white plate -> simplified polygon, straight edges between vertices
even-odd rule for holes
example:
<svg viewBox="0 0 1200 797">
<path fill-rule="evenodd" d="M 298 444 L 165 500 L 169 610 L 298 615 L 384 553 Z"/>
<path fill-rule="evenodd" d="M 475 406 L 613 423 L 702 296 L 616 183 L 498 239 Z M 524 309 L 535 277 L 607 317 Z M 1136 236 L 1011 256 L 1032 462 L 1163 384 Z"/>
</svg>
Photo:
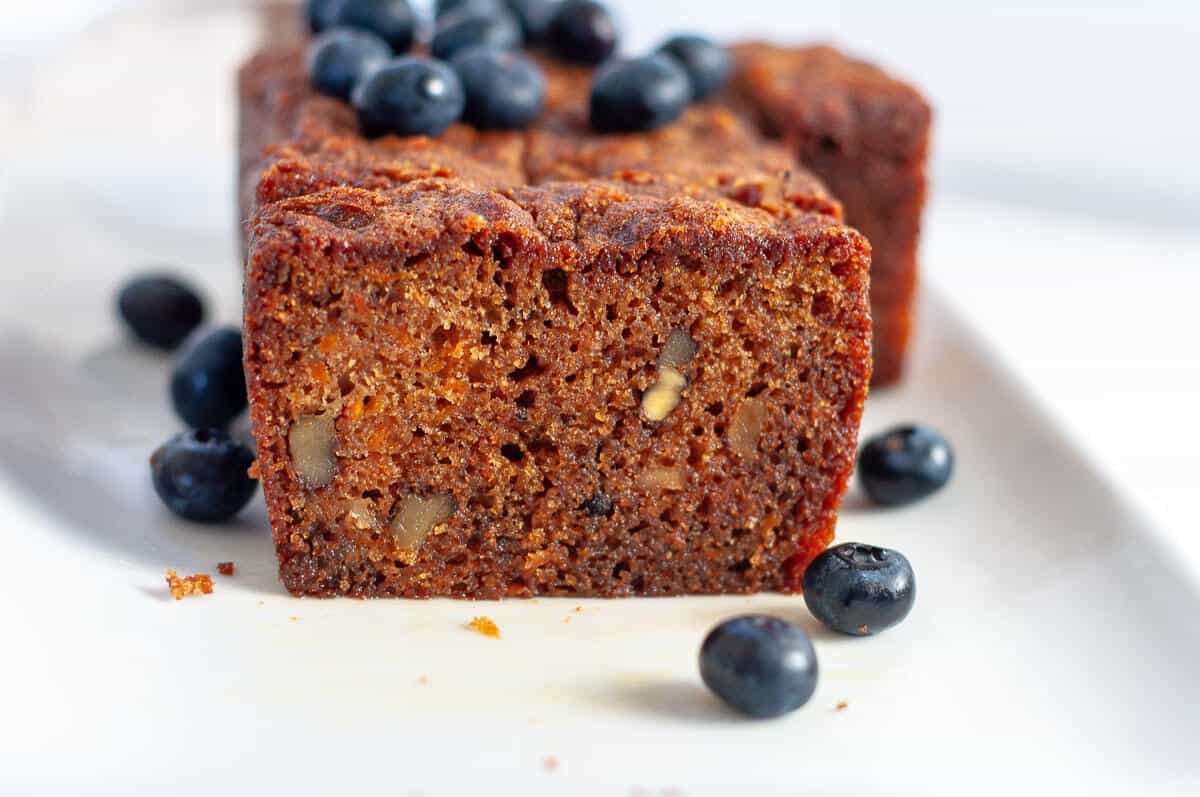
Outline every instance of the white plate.
<svg viewBox="0 0 1200 797">
<path fill-rule="evenodd" d="M 906 387 L 870 399 L 867 432 L 904 419 L 931 422 L 946 432 L 957 448 L 960 467 L 949 490 L 904 512 L 873 511 L 852 491 L 838 536 L 895 546 L 912 558 L 919 580 L 918 606 L 906 624 L 876 639 L 842 639 L 820 631 L 795 597 L 501 603 L 301 601 L 286 596 L 278 582 L 263 509 L 256 505 L 232 528 L 200 529 L 171 519 L 151 494 L 147 453 L 176 427 L 165 402 L 165 359 L 124 342 L 110 314 L 113 288 L 147 259 L 179 263 L 209 291 L 224 318 L 237 318 L 236 249 L 233 238 L 228 74 L 253 37 L 242 11 L 179 13 L 150 9 L 97 28 L 32 92 L 12 134 L 23 145 L 0 188 L 0 234 L 9 261 L 0 273 L 0 525 L 6 566 L 0 585 L 0 792 L 260 792 L 263 785 L 319 795 L 376 785 L 386 794 L 463 793 L 745 794 L 1195 794 L 1200 782 L 1198 587 L 1144 521 L 1127 510 L 935 292 L 927 289 L 916 362 Z M 782 721 L 750 722 L 734 717 L 701 688 L 694 659 L 703 634 L 720 619 L 745 611 L 771 611 L 803 624 L 815 637 L 823 673 L 811 705 Z M 176 603 L 165 593 L 163 571 L 210 572 L 225 559 L 238 563 L 235 578 L 217 578 L 214 595 Z M 489 640 L 462 628 L 477 613 L 496 619 L 504 638 Z"/>
</svg>

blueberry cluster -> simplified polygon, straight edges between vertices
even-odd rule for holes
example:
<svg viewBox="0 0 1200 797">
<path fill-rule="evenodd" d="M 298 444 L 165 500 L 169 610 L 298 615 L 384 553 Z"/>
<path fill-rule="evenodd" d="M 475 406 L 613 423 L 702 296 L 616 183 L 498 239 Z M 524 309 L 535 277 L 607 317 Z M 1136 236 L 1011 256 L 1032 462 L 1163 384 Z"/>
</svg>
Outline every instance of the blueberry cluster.
<svg viewBox="0 0 1200 797">
<path fill-rule="evenodd" d="M 168 352 L 185 344 L 171 367 L 168 390 L 176 413 L 192 430 L 171 438 L 154 453 L 150 461 L 152 482 L 160 498 L 174 513 L 193 521 L 211 523 L 229 520 L 249 502 L 258 484 L 246 474 L 255 457 L 248 447 L 233 439 L 225 430 L 247 407 L 247 391 L 243 373 L 241 332 L 233 327 L 200 328 L 206 315 L 203 301 L 193 287 L 166 273 L 151 273 L 131 279 L 119 292 L 117 302 L 119 315 L 137 340 Z"/>
<path fill-rule="evenodd" d="M 307 68 L 314 86 L 323 93 L 353 103 L 365 135 L 435 136 L 462 120 L 481 129 L 519 129 L 528 126 L 541 111 L 545 92 L 544 78 L 536 65 L 519 52 L 524 44 L 545 41 L 562 7 L 544 0 L 437 0 L 429 57 L 407 54 L 417 37 L 418 18 L 406 0 L 308 0 L 308 22 L 316 35 L 307 52 Z"/>
<path fill-rule="evenodd" d="M 738 617 L 718 625 L 702 643 L 699 669 L 704 683 L 730 706 L 753 717 L 775 717 L 797 709 L 809 701 L 817 685 L 818 666 L 814 647 L 802 629 L 781 619 L 763 616 Z M 860 543 L 845 543 L 826 550 L 812 561 L 803 574 L 800 586 L 809 612 L 828 629 L 851 636 L 871 636 L 899 624 L 909 615 L 915 600 L 915 577 L 909 560 L 898 551 Z M 946 438 L 928 426 L 898 426 L 866 441 L 858 459 L 858 478 L 872 503 L 888 508 L 908 505 L 934 494 L 948 483 L 953 472 L 954 454 Z"/>
<path fill-rule="evenodd" d="M 703 37 L 687 35 L 670 38 L 652 56 L 629 59 L 612 58 L 620 41 L 616 21 L 607 6 L 594 0 L 437 0 L 428 57 L 406 54 L 417 39 L 418 18 L 406 0 L 308 0 L 307 17 L 315 37 L 307 53 L 307 68 L 313 84 L 320 92 L 353 103 L 365 135 L 437 136 L 458 120 L 483 129 L 522 129 L 540 114 L 545 94 L 545 80 L 537 65 L 520 53 L 522 46 L 541 46 L 564 61 L 598 67 L 590 92 L 590 119 L 595 130 L 613 133 L 650 131 L 677 119 L 689 103 L 710 97 L 721 88 L 731 69 L 726 51 Z"/>
</svg>

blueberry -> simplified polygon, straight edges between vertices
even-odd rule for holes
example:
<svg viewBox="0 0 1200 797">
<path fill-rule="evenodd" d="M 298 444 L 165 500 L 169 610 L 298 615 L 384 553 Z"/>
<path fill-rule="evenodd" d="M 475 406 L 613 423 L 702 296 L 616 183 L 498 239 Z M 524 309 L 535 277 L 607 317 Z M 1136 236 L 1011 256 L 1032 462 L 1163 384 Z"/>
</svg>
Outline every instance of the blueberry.
<svg viewBox="0 0 1200 797">
<path fill-rule="evenodd" d="M 545 39 L 556 14 L 558 10 L 558 3 L 554 0 L 507 0 L 507 4 L 510 10 L 520 22 L 526 41 L 530 43 L 536 43 Z"/>
<path fill-rule="evenodd" d="M 495 14 L 485 14 L 467 12 L 452 14 L 439 20 L 431 46 L 432 55 L 437 59 L 449 60 L 462 51 L 479 46 L 485 46 L 498 49 L 518 49 L 522 43 L 522 34 L 519 24 L 513 16 L 506 12 Z"/>
<path fill-rule="evenodd" d="M 191 287 L 175 278 L 164 274 L 151 274 L 135 278 L 126 284 L 119 293 L 117 302 L 120 315 L 138 339 L 152 346 L 167 350 L 175 348 L 202 323 L 205 313 L 203 302 Z"/>
<path fill-rule="evenodd" d="M 397 59 L 374 71 L 357 87 L 352 99 L 366 135 L 374 136 L 392 133 L 403 136 L 436 136 L 461 118 L 465 105 L 465 94 L 457 74 L 445 63 L 426 58 L 407 57 Z"/>
<path fill-rule="evenodd" d="M 231 439 L 227 433 L 220 430 L 200 429 L 179 434 L 166 442 L 151 455 L 150 463 L 152 479 L 156 492 L 169 509 L 183 518 L 202 523 L 217 523 L 229 520 L 243 508 L 254 494 L 257 483 L 246 474 L 255 458 L 249 448 Z"/>
<path fill-rule="evenodd" d="M 336 25 L 366 30 L 375 34 L 387 42 L 396 54 L 405 52 L 412 46 L 416 31 L 416 18 L 407 0 L 343 0 L 333 19 Z"/>
<path fill-rule="evenodd" d="M 731 60 L 727 51 L 707 38 L 693 35 L 680 35 L 672 38 L 662 45 L 659 52 L 674 58 L 682 65 L 691 81 L 693 100 L 703 100 L 720 90 L 727 80 L 732 68 Z"/>
<path fill-rule="evenodd" d="M 465 13 L 496 14 L 508 9 L 504 0 L 437 0 L 434 7 L 435 20 L 439 20 L 452 14 Z"/>
<path fill-rule="evenodd" d="M 777 717 L 795 710 L 806 704 L 815 691 L 818 678 L 818 664 L 814 648 L 803 630 L 778 618 L 758 615 L 738 617 L 721 623 L 705 639 L 700 652 L 700 668 L 703 681 L 714 693 L 732 707 L 746 714 L 761 718 Z"/>
<path fill-rule="evenodd" d="M 556 54 L 562 59 L 589 65 L 596 65 L 608 59 L 616 49 L 618 38 L 617 26 L 612 15 L 604 5 L 594 0 L 566 0 L 560 6 L 549 27 L 548 40 Z"/>
<path fill-rule="evenodd" d="M 192 428 L 224 428 L 247 407 L 247 394 L 242 362 L 242 340 L 240 331 L 231 327 L 222 327 L 201 334 L 188 344 L 175 365 L 170 379 L 170 392 L 176 412 Z"/>
<path fill-rule="evenodd" d="M 306 15 L 310 29 L 314 34 L 319 33 L 335 25 L 337 17 L 345 0 L 306 0 Z"/>
<path fill-rule="evenodd" d="M 942 435 L 931 428 L 920 426 L 900 426 L 868 440 L 861 451 L 858 462 L 858 473 L 861 484 L 872 501 L 883 506 L 895 507 L 910 504 L 935 493 L 947 484 L 953 472 L 954 456 L 950 445 Z"/>
<path fill-rule="evenodd" d="M 319 35 L 309 46 L 306 59 L 309 77 L 316 88 L 322 93 L 345 100 L 349 99 L 355 86 L 369 72 L 387 62 L 393 56 L 389 45 L 373 33 L 349 28 L 333 28 Z"/>
<path fill-rule="evenodd" d="M 691 97 L 691 88 L 686 73 L 673 59 L 661 56 L 611 62 L 597 71 L 591 86 L 591 124 L 597 130 L 603 132 L 639 132 L 653 130 L 676 120 L 686 107 Z"/>
<path fill-rule="evenodd" d="M 813 615 L 829 628 L 842 633 L 860 636 L 876 634 L 901 622 L 909 613 L 915 600 L 915 581 L 911 565 L 903 555 L 896 551 L 857 543 L 845 543 L 823 552 L 807 568 L 802 578 L 802 589 L 806 604 Z"/>
<path fill-rule="evenodd" d="M 519 129 L 527 126 L 540 114 L 545 92 L 545 83 L 540 69 L 527 58 L 519 54 L 486 47 L 476 47 L 464 51 L 455 57 L 451 64 L 462 81 L 466 97 L 463 120 L 481 129 Z"/>
<path fill-rule="evenodd" d="M 602 491 L 598 489 L 586 500 L 580 505 L 580 509 L 593 517 L 607 517 L 612 515 L 614 510 L 614 505 L 612 499 Z"/>
</svg>

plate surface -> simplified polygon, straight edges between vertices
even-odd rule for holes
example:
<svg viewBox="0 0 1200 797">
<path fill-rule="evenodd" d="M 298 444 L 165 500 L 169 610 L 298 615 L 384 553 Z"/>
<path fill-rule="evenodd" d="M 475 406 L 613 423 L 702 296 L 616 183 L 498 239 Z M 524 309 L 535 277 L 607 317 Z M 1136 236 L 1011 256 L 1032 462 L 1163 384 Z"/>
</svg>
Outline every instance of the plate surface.
<svg viewBox="0 0 1200 797">
<path fill-rule="evenodd" d="M 395 794 L 443 793 L 448 784 L 496 792 L 685 795 L 747 793 L 872 794 L 1113 793 L 1194 794 L 1200 786 L 1199 594 L 1194 580 L 1029 400 L 965 323 L 927 285 L 915 366 L 906 387 L 871 397 L 865 430 L 917 419 L 943 428 L 958 450 L 959 471 L 949 490 L 907 511 L 877 512 L 851 491 L 838 536 L 898 547 L 912 559 L 919 581 L 918 606 L 906 624 L 876 639 L 840 639 L 818 629 L 796 597 L 698 598 L 612 602 L 544 600 L 506 603 L 299 601 L 279 586 L 263 509 L 257 503 L 232 528 L 198 529 L 170 518 L 152 495 L 145 464 L 149 451 L 176 428 L 165 399 L 166 359 L 125 342 L 110 314 L 114 286 L 146 262 L 175 262 L 207 290 L 222 319 L 238 318 L 237 256 L 233 236 L 230 70 L 255 38 L 247 13 L 230 7 L 184 13 L 155 5 L 96 28 L 29 95 L 13 135 L 24 145 L 0 186 L 0 231 L 11 264 L 0 272 L 0 523 L 8 567 L 0 586 L 0 623 L 7 653 L 0 664 L 0 792 L 199 793 L 210 786 L 238 794 L 288 784 L 297 795 L 380 784 Z M 811 705 L 786 719 L 765 723 L 743 721 L 722 708 L 700 685 L 694 657 L 704 633 L 719 620 L 749 610 L 777 613 L 809 628 L 817 644 L 823 677 Z M 239 568 L 206 598 L 172 602 L 161 579 L 166 568 L 208 572 L 229 559 Z M 504 637 L 488 640 L 462 627 L 479 613 L 495 618 Z"/>
</svg>

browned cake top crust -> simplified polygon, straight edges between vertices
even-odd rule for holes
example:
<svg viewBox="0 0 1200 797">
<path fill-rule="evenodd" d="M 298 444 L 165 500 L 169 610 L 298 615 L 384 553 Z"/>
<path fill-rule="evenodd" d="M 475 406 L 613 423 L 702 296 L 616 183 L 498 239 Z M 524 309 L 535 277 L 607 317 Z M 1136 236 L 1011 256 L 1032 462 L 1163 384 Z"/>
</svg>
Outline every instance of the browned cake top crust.
<svg viewBox="0 0 1200 797">
<path fill-rule="evenodd" d="M 602 181 L 615 185 L 628 194 L 666 198 L 683 196 L 730 203 L 729 212 L 761 211 L 786 218 L 815 212 L 840 220 L 841 208 L 817 179 L 798 167 L 786 148 L 763 141 L 745 121 L 725 107 L 709 104 L 690 108 L 679 122 L 657 132 L 627 136 L 603 136 L 590 133 L 585 112 L 591 71 L 547 60 L 542 63 L 547 80 L 547 108 L 538 125 L 525 132 L 482 132 L 458 124 L 436 139 L 422 137 L 367 140 L 359 135 L 353 109 L 346 103 L 314 93 L 308 83 L 299 46 L 261 52 L 242 69 L 241 80 L 245 106 L 252 111 L 243 120 L 243 212 L 273 202 L 339 185 L 380 191 L 420 179 L 453 180 L 487 191 L 533 194 L 531 187 L 562 182 Z"/>
<path fill-rule="evenodd" d="M 932 111 L 926 100 L 915 88 L 895 78 L 873 64 L 856 60 L 829 46 L 794 48 L 755 42 L 736 45 L 731 49 L 739 65 L 738 79 L 732 90 L 752 103 L 760 120 L 771 130 L 806 129 L 828 131 L 845 152 L 861 151 L 909 163 L 925 159 Z"/>
</svg>

